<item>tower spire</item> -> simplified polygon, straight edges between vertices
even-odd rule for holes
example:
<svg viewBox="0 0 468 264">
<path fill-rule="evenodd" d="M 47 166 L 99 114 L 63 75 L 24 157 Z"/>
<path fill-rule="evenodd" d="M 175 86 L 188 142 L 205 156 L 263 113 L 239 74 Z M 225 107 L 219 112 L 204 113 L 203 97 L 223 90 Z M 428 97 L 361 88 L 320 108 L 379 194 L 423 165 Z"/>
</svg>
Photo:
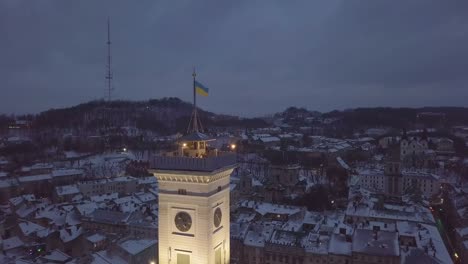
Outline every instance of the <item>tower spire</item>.
<svg viewBox="0 0 468 264">
<path fill-rule="evenodd" d="M 111 98 L 112 90 L 113 90 L 112 83 L 113 75 L 111 67 L 111 50 L 110 31 L 110 19 L 108 16 L 107 23 L 107 43 L 106 41 L 107 47 L 107 56 L 106 73 L 105 80 L 106 78 L 107 88 L 107 100 L 111 102 Z"/>
</svg>

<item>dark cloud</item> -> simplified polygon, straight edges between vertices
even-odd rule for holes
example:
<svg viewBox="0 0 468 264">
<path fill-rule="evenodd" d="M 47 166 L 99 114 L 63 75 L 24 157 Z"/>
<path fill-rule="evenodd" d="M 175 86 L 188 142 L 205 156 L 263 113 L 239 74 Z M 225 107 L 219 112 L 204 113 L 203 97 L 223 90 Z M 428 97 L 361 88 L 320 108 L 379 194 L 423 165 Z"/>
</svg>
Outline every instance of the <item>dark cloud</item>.
<svg viewBox="0 0 468 264">
<path fill-rule="evenodd" d="M 109 15 L 112 21 L 113 61 L 115 81 L 115 99 L 141 99 L 176 96 L 190 101 L 191 69 L 196 64 L 200 80 L 211 88 L 211 97 L 200 99 L 201 106 L 212 111 L 245 115 L 251 115 L 276 112 L 290 105 L 304 106 L 311 109 L 328 110 L 362 106 L 378 106 L 466 105 L 468 76 L 468 2 L 415 0 L 411 1 L 329 1 L 187 1 L 96 1 L 29 1 L 5 0 L 0 2 L 0 84 L 2 95 L 0 99 L 0 112 L 33 112 L 75 104 L 88 100 L 102 98 L 105 94 L 106 19 Z"/>
</svg>

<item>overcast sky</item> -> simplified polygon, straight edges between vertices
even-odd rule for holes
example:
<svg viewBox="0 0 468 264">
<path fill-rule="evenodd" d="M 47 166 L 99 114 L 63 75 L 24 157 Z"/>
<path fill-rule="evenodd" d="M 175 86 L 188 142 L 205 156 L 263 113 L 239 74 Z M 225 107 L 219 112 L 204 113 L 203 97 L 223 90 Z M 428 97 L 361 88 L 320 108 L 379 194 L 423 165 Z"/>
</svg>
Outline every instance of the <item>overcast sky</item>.
<svg viewBox="0 0 468 264">
<path fill-rule="evenodd" d="M 399 1 L 357 0 L 255 1 L 251 0 L 221 1 L 182 0 L 114 1 L 47 1 L 0 0 L 0 113 L 26 113 L 73 105 L 105 96 L 106 20 L 110 16 L 114 78 L 114 99 L 142 100 L 172 96 L 191 101 L 192 67 L 197 66 L 198 80 L 210 88 L 210 96 L 199 100 L 201 107 L 210 111 L 250 116 L 276 112 L 293 105 L 321 111 L 368 106 L 468 106 L 468 1 L 403 0 Z"/>
</svg>

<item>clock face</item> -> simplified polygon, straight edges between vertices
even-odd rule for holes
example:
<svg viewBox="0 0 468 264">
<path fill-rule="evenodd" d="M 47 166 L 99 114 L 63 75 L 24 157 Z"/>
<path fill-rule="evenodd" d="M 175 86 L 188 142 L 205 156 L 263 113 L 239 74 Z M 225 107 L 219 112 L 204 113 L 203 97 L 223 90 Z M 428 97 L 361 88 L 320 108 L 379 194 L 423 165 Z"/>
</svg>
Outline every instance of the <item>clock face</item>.
<svg viewBox="0 0 468 264">
<path fill-rule="evenodd" d="M 215 210 L 214 215 L 214 223 L 215 227 L 219 227 L 221 223 L 222 217 L 222 212 L 220 208 L 219 207 Z"/>
<path fill-rule="evenodd" d="M 192 220 L 190 216 L 187 212 L 178 212 L 175 217 L 174 221 L 175 221 L 176 228 L 182 232 L 186 232 L 190 230 L 192 224 Z"/>
</svg>

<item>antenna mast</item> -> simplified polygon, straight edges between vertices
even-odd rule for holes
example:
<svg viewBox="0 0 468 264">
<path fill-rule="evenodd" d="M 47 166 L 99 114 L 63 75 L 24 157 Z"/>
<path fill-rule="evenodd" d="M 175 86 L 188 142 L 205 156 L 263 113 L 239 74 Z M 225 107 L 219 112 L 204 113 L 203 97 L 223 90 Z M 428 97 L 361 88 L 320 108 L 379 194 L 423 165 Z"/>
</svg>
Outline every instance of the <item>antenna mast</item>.
<svg viewBox="0 0 468 264">
<path fill-rule="evenodd" d="M 107 99 L 110 103 L 111 99 L 111 94 L 113 89 L 112 84 L 113 75 L 111 67 L 111 50 L 110 31 L 110 19 L 108 16 L 107 23 L 107 47 L 108 51 L 107 56 L 106 75 L 105 77 L 107 85 Z"/>
</svg>

